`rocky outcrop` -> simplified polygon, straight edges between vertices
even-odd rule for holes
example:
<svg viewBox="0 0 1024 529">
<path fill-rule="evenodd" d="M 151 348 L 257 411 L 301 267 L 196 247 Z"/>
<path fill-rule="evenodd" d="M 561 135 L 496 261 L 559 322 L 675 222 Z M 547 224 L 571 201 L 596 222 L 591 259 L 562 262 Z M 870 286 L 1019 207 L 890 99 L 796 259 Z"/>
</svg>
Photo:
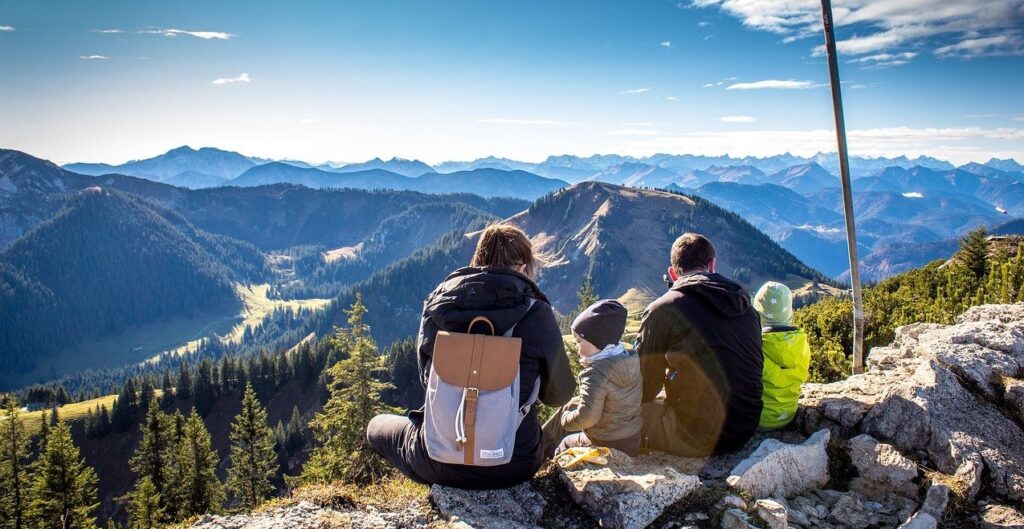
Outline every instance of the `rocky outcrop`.
<svg viewBox="0 0 1024 529">
<path fill-rule="evenodd" d="M 808 433 L 823 428 L 848 437 L 865 433 L 942 472 L 966 480 L 964 487 L 976 492 L 985 485 L 998 495 L 1016 501 L 1024 500 L 1024 430 L 1004 395 L 1006 387 L 1016 387 L 1024 370 L 1024 304 L 980 306 L 970 309 L 953 325 L 916 324 L 898 329 L 892 347 L 873 349 L 869 357 L 870 371 L 838 383 L 806 386 L 799 421 Z"/>
<path fill-rule="evenodd" d="M 545 499 L 528 482 L 512 488 L 505 489 L 474 491 L 463 490 L 435 485 L 431 488 L 430 497 L 442 516 L 453 523 L 452 528 L 493 529 L 536 529 L 544 513 Z"/>
<path fill-rule="evenodd" d="M 201 529 L 328 528 L 534 529 L 539 527 L 687 529 L 691 527 L 826 529 L 936 529 L 941 526 L 999 528 L 1024 528 L 1024 515 L 1019 508 L 1024 494 L 1024 304 L 970 308 L 954 325 L 916 324 L 900 328 L 892 345 L 871 350 L 868 371 L 833 384 L 807 384 L 795 426 L 779 432 L 759 433 L 738 453 L 706 458 L 681 458 L 655 453 L 632 458 L 613 450 L 606 465 L 585 464 L 569 469 L 547 467 L 534 482 L 505 490 L 471 492 L 435 486 L 421 504 L 395 511 L 364 506 L 338 510 L 301 501 L 248 516 L 205 517 L 194 526 Z"/>
<path fill-rule="evenodd" d="M 573 499 L 605 529 L 643 529 L 660 516 L 665 508 L 682 499 L 701 486 L 701 481 L 697 476 L 684 474 L 669 466 L 656 464 L 649 459 L 635 459 L 617 450 L 612 449 L 606 465 L 593 465 L 584 463 L 580 467 L 558 470 L 561 479 L 566 484 Z"/>
<path fill-rule="evenodd" d="M 775 439 L 765 439 L 752 454 L 733 469 L 731 475 L 726 479 L 729 485 L 754 497 L 759 498 L 774 496 L 790 496 L 808 489 L 823 487 L 829 481 L 827 445 L 830 437 L 829 430 L 823 430 L 814 434 L 802 445 L 785 444 Z"/>
</svg>

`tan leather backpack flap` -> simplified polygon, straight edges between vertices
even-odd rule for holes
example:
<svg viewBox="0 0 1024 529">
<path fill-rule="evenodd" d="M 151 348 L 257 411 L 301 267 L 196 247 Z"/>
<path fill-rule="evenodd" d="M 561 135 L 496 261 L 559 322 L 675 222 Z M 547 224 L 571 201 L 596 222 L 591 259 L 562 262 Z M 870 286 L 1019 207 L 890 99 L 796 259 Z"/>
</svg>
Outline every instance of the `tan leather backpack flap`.
<svg viewBox="0 0 1024 529">
<path fill-rule="evenodd" d="M 522 343 L 520 338 L 439 331 L 436 336 L 432 361 L 434 370 L 441 379 L 450 384 L 462 387 L 475 388 L 484 391 L 495 391 L 509 386 L 513 383 L 518 371 Z"/>
</svg>

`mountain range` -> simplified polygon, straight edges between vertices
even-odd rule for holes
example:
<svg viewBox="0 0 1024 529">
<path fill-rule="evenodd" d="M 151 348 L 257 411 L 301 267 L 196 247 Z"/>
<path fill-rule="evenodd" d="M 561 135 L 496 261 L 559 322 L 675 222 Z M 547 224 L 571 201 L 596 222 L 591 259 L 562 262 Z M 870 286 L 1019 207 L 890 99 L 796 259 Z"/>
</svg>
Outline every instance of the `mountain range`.
<svg viewBox="0 0 1024 529">
<path fill-rule="evenodd" d="M 297 161 L 270 163 L 263 160 L 230 179 L 206 176 L 207 161 L 163 181 L 170 184 L 197 187 L 216 185 L 248 186 L 287 182 L 318 188 L 404 189 L 428 192 L 468 191 L 487 196 L 512 196 L 533 200 L 553 190 L 576 182 L 599 181 L 620 185 L 673 190 L 702 195 L 738 213 L 810 265 L 833 277 L 841 277 L 848 267 L 837 164 L 832 153 L 806 157 L 784 154 L 765 158 L 658 154 L 641 158 L 615 155 L 551 156 L 537 164 L 495 157 L 459 162 L 444 162 L 432 167 L 418 160 L 376 158 L 361 164 L 311 166 Z M 952 239 L 977 226 L 990 226 L 1024 214 L 1024 166 L 1011 159 L 966 164 L 960 167 L 932 157 L 854 158 L 850 162 L 862 256 L 879 251 L 872 259 L 885 261 L 894 244 L 937 242 Z M 211 155 L 214 150 L 180 148 L 160 157 L 119 166 L 117 170 L 144 167 L 151 173 L 162 157 L 168 157 L 170 167 L 159 174 L 169 174 L 184 167 L 179 161 L 188 153 Z M 912 252 L 902 249 L 900 258 L 918 266 L 935 252 L 923 252 L 918 260 L 912 260 Z M 222 158 L 240 159 L 242 155 L 220 151 Z"/>
<path fill-rule="evenodd" d="M 171 318 L 188 318 L 214 307 L 239 306 L 242 292 L 264 283 L 272 300 L 335 299 L 325 312 L 287 315 L 288 328 L 270 325 L 247 332 L 267 344 L 312 332 L 328 333 L 356 291 L 364 293 L 375 335 L 382 343 L 414 333 L 423 297 L 446 273 L 468 263 L 478 229 L 504 218 L 526 229 L 551 264 L 539 278 L 558 311 L 572 311 L 582 280 L 589 275 L 602 295 L 629 298 L 635 307 L 659 293 L 672 239 L 685 230 L 699 230 L 711 236 L 719 247 L 721 269 L 751 286 L 772 277 L 800 287 L 829 281 L 738 216 L 696 196 L 588 181 L 566 187 L 562 184 L 535 201 L 479 195 L 513 194 L 509 186 L 550 185 L 551 180 L 517 170 L 485 169 L 408 177 L 377 168 L 344 173 L 273 163 L 252 167 L 235 179 L 270 171 L 348 179 L 376 176 L 431 182 L 435 192 L 445 182 L 456 182 L 452 190 L 474 190 L 480 194 L 435 194 L 403 190 L 366 190 L 330 185 L 320 188 L 284 183 L 240 187 L 235 185 L 193 190 L 121 174 L 81 175 L 18 151 L 0 151 L 0 209 L 4 239 L 0 241 L 5 314 L 20 314 L 5 321 L 5 351 L 15 351 L 4 364 L 21 381 L 26 372 L 39 373 L 39 380 L 62 375 L 61 366 L 48 361 L 67 349 L 84 359 L 103 348 L 74 348 L 83 341 L 101 340 Z M 521 175 L 526 181 L 502 181 L 510 175 Z M 139 361 L 128 351 L 123 360 Z M 197 331 L 210 327 L 198 320 Z"/>
</svg>

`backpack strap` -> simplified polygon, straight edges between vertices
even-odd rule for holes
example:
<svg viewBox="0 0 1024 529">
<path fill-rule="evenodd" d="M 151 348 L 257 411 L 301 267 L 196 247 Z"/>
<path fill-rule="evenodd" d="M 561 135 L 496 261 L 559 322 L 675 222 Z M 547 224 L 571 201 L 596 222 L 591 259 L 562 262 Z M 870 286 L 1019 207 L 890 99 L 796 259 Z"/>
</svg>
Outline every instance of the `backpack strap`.
<svg viewBox="0 0 1024 529">
<path fill-rule="evenodd" d="M 539 394 L 541 383 L 540 376 L 538 375 L 534 382 L 532 391 L 526 402 L 520 407 L 519 412 L 520 417 L 519 422 L 521 423 L 529 413 L 532 406 L 536 403 L 539 398 Z M 530 297 L 527 313 L 531 310 L 537 299 Z M 505 336 L 511 336 L 515 326 L 514 324 L 506 333 Z"/>
</svg>

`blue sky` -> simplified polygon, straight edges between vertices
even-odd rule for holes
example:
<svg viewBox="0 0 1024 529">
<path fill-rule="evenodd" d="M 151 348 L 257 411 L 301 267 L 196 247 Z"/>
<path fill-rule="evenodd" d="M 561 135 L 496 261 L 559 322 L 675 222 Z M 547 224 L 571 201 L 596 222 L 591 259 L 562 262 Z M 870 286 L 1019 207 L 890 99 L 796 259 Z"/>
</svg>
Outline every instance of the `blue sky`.
<svg viewBox="0 0 1024 529">
<path fill-rule="evenodd" d="M 375 156 L 417 158 L 430 162 L 495 155 L 535 161 L 552 154 L 612 153 L 642 155 L 658 152 L 765 156 L 788 151 L 804 155 L 835 149 L 825 61 L 821 54 L 820 9 L 814 0 L 767 0 L 432 2 L 378 0 L 362 2 L 40 1 L 0 0 L 0 145 L 59 161 L 122 161 L 151 156 L 180 145 L 215 146 L 257 156 L 323 161 L 361 161 Z M 994 156 L 1024 159 L 1024 0 L 835 0 L 851 153 L 862 155 L 930 155 L 960 163 Z"/>
</svg>

